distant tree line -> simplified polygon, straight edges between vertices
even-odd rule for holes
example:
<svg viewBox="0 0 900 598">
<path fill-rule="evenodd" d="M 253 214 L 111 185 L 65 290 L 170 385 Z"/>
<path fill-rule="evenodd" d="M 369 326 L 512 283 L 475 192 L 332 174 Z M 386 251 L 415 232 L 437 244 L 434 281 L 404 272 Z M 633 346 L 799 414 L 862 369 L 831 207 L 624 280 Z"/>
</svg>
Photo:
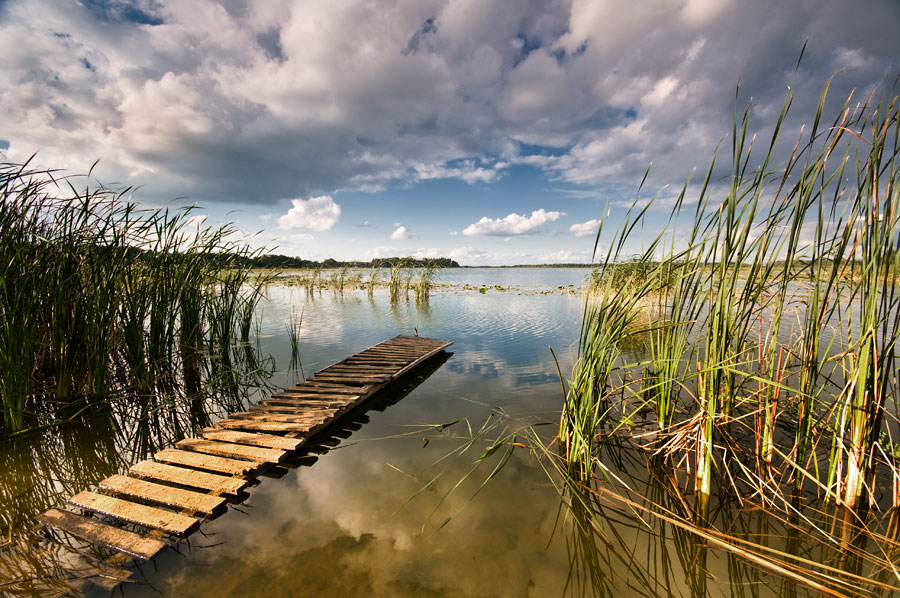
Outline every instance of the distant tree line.
<svg viewBox="0 0 900 598">
<path fill-rule="evenodd" d="M 309 269 L 320 268 L 340 268 L 344 267 L 361 268 L 384 267 L 393 266 L 402 261 L 407 267 L 424 267 L 430 265 L 437 268 L 453 268 L 460 267 L 457 261 L 447 258 L 429 258 L 421 259 L 409 257 L 394 257 L 378 258 L 367 261 L 341 261 L 330 258 L 320 261 L 311 260 L 295 257 L 273 254 L 268 254 L 250 257 L 249 265 L 258 268 L 272 268 L 276 269 L 295 268 Z"/>
</svg>

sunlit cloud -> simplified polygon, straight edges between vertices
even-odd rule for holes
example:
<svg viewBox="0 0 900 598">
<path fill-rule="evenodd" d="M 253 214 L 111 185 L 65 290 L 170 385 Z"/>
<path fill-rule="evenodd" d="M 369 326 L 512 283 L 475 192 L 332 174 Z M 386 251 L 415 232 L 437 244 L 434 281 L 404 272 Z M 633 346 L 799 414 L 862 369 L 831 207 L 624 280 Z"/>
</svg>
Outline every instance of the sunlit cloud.
<svg viewBox="0 0 900 598">
<path fill-rule="evenodd" d="M 304 228 L 320 232 L 330 230 L 340 220 L 341 208 L 330 196 L 318 196 L 306 200 L 302 199 L 293 199 L 291 209 L 284 215 L 279 218 L 279 227 L 283 229 Z"/>
<path fill-rule="evenodd" d="M 596 219 L 593 219 L 586 222 L 572 225 L 569 230 L 576 236 L 579 237 L 595 236 L 597 234 L 601 221 Z"/>
<path fill-rule="evenodd" d="M 541 209 L 534 211 L 528 216 L 512 213 L 503 218 L 493 219 L 484 216 L 477 222 L 468 226 L 462 231 L 465 236 L 502 236 L 531 234 L 538 231 L 544 224 L 554 221 L 565 215 L 565 212 L 553 211 L 547 211 Z"/>
<path fill-rule="evenodd" d="M 401 225 L 396 228 L 390 236 L 391 240 L 409 240 L 419 238 L 404 226 Z"/>
</svg>

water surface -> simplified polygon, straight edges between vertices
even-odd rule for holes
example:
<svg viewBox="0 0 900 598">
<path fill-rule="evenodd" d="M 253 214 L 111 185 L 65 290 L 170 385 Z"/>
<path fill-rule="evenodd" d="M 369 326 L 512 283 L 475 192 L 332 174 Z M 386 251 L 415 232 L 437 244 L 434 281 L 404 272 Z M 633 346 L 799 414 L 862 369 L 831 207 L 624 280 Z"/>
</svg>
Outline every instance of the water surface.
<svg viewBox="0 0 900 598">
<path fill-rule="evenodd" d="M 277 478 L 263 477 L 244 500 L 150 562 L 133 568 L 135 583 L 121 585 L 123 596 L 478 596 L 647 595 L 671 596 L 806 595 L 805 587 L 795 588 L 685 534 L 618 510 L 609 511 L 603 529 L 584 534 L 561 506 L 559 494 L 533 455 L 526 448 L 515 448 L 508 463 L 488 483 L 484 483 L 506 446 L 477 468 L 472 465 L 502 431 L 545 422 L 543 437 L 553 437 L 563 400 L 552 347 L 564 374 L 571 371 L 571 348 L 578 335 L 582 312 L 581 297 L 566 293 L 499 291 L 492 286 L 550 290 L 580 285 L 586 271 L 557 269 L 462 269 L 441 272 L 441 280 L 455 286 L 438 290 L 426 304 L 403 300 L 393 305 L 381 289 L 370 298 L 364 291 L 307 293 L 302 288 L 272 285 L 259 313 L 259 349 L 274 358 L 272 384 L 283 387 L 355 352 L 399 334 L 415 334 L 454 341 L 449 358 L 429 377 L 411 381 L 408 394 L 387 395 L 309 459 Z M 0 487 L 0 513 L 11 527 L 24 525 L 28 518 L 111 475 L 192 431 L 180 420 L 157 414 L 143 419 L 152 425 L 90 420 L 5 446 L 7 472 Z M 775 548 L 833 560 L 818 543 L 786 536 L 778 521 L 735 503 L 718 513 L 728 528 L 766 539 Z M 649 497 L 655 491 L 641 458 L 630 459 L 606 453 L 621 475 Z M 291 369 L 287 327 L 301 318 L 298 369 Z M 94 587 L 88 594 L 105 597 L 109 591 Z"/>
</svg>

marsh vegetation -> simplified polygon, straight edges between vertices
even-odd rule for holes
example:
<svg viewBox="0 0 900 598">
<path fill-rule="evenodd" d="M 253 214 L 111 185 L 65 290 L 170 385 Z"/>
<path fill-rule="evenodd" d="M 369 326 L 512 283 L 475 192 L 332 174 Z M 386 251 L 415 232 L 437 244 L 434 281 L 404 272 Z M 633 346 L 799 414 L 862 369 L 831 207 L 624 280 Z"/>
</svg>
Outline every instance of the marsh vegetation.
<svg viewBox="0 0 900 598">
<path fill-rule="evenodd" d="M 260 373 L 266 368 L 253 347 L 254 313 L 266 283 L 243 265 L 253 255 L 231 227 L 205 228 L 191 210 L 142 209 L 128 199 L 129 189 L 109 189 L 86 177 L 66 177 L 26 165 L 0 164 L 0 403 L 3 431 L 8 434 L 56 422 L 115 401 L 135 402 L 149 411 L 177 401 L 199 400 L 240 383 L 241 372 Z"/>
<path fill-rule="evenodd" d="M 302 287 L 310 295 L 326 291 L 343 297 L 345 293 L 365 290 L 370 298 L 374 295 L 375 289 L 386 289 L 392 302 L 408 300 L 411 294 L 416 302 L 427 302 L 437 286 L 441 268 L 439 260 L 414 260 L 410 257 L 391 260 L 375 261 L 368 272 L 346 266 L 334 269 L 328 275 L 322 268 L 318 268 L 282 273 L 274 273 L 278 278 L 271 278 L 267 281 L 278 285 Z"/>
<path fill-rule="evenodd" d="M 900 507 L 900 433 L 897 349 L 900 303 L 896 288 L 900 255 L 900 109 L 897 96 L 875 93 L 859 101 L 847 97 L 831 121 L 825 121 L 826 86 L 810 128 L 784 149 L 781 128 L 793 102 L 790 93 L 761 156 L 749 135 L 751 110 L 734 120 L 729 177 L 714 181 L 719 157 L 714 157 L 698 187 L 685 182 L 671 212 L 668 226 L 635 257 L 624 252 L 636 230 L 640 230 L 655 202 L 636 203 L 601 257 L 586 298 L 575 366 L 564 387 L 565 402 L 558 433 L 559 452 L 544 451 L 559 476 L 577 524 L 592 543 L 605 535 L 603 501 L 682 534 L 710 549 L 723 549 L 790 582 L 825 593 L 878 595 L 886 579 L 896 585 L 897 511 Z M 645 455 L 648 472 L 662 486 L 639 497 L 609 460 L 611 448 L 626 443 Z M 734 524 L 750 505 L 779 520 L 795 541 L 775 551 L 766 539 Z M 797 550 L 801 537 L 836 550 L 820 560 L 804 558 Z M 878 547 L 864 552 L 855 543 L 863 535 Z M 853 551 L 853 567 L 835 567 L 848 556 L 840 551 Z M 693 552 L 702 571 L 706 557 Z M 867 569 L 879 575 L 858 576 Z"/>
</svg>

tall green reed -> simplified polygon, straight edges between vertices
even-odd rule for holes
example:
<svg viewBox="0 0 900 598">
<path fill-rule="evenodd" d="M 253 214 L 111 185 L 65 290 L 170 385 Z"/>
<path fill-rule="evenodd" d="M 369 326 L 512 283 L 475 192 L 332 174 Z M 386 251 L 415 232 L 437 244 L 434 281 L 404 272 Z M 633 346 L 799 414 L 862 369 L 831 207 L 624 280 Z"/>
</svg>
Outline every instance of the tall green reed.
<svg viewBox="0 0 900 598">
<path fill-rule="evenodd" d="M 897 97 L 868 98 L 851 107 L 851 97 L 841 103 L 832 122 L 824 121 L 828 85 L 824 86 L 811 126 L 785 151 L 780 140 L 794 98 L 789 92 L 760 155 L 750 132 L 751 109 L 734 118 L 729 175 L 716 180 L 717 151 L 695 196 L 688 201 L 689 181 L 685 183 L 663 231 L 636 257 L 625 257 L 654 200 L 638 211 L 636 203 L 611 241 L 587 295 L 577 355 L 560 422 L 559 442 L 568 464 L 583 480 L 593 475 L 601 438 L 621 428 L 609 415 L 655 406 L 658 444 L 668 451 L 692 453 L 696 507 L 703 513 L 713 487 L 712 465 L 719 457 L 751 486 L 772 475 L 771 466 L 782 470 L 797 493 L 807 481 L 849 507 L 878 484 L 877 466 L 896 469 L 887 437 L 897 422 L 886 418 L 897 399 L 896 360 L 900 305 L 895 289 L 900 239 L 897 192 L 899 115 Z M 759 469 L 755 474 L 725 456 L 746 453 L 749 437 Z M 643 358 L 627 348 L 636 336 L 646 345 Z M 595 241 L 595 256 L 604 230 L 602 225 Z M 634 375 L 640 377 L 640 391 L 634 391 Z M 823 459 L 829 476 L 821 479 Z"/>
<path fill-rule="evenodd" d="M 428 301 L 431 293 L 435 286 L 438 272 L 438 268 L 434 261 L 428 261 L 424 266 L 419 269 L 415 278 L 414 287 L 415 298 L 417 303 L 423 303 Z"/>
<path fill-rule="evenodd" d="M 389 278 L 388 282 L 389 296 L 391 303 L 396 303 L 400 298 L 405 281 L 407 283 L 406 288 L 407 294 L 409 289 L 408 284 L 408 274 L 409 268 L 406 259 L 400 259 L 390 265 Z"/>
<path fill-rule="evenodd" d="M 111 189 L 92 183 L 90 178 L 60 177 L 54 172 L 13 164 L 0 164 L 0 403 L 3 428 L 10 433 L 27 428 L 36 415 L 53 418 L 117 397 L 185 396 L 200 391 L 202 362 L 212 357 L 230 369 L 237 344 L 249 342 L 251 317 L 266 282 L 265 277 L 252 279 L 248 265 L 253 254 L 229 226 L 211 228 L 199 226 L 192 209 L 143 210 L 127 198 L 129 189 Z M 75 186 L 80 180 L 87 181 L 83 189 Z"/>
</svg>

